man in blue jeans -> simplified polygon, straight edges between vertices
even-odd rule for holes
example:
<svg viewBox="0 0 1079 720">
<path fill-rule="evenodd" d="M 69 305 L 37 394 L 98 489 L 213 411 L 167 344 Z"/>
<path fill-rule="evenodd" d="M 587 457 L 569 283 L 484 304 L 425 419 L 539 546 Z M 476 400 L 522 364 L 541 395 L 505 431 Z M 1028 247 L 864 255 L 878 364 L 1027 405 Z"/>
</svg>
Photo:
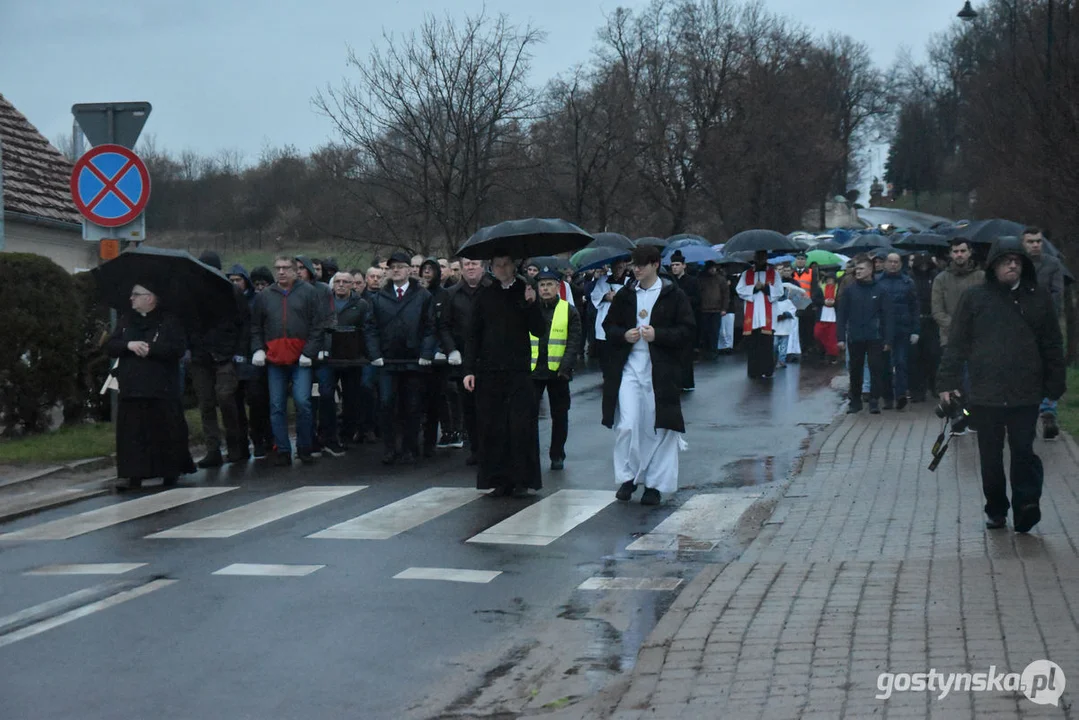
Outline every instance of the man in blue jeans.
<svg viewBox="0 0 1079 720">
<path fill-rule="evenodd" d="M 291 465 L 292 457 L 287 414 L 288 389 L 290 381 L 296 414 L 297 454 L 302 463 L 311 464 L 316 460 L 312 454 L 314 435 L 311 407 L 312 365 L 322 349 L 324 325 L 319 293 L 312 285 L 299 281 L 295 258 L 280 255 L 274 262 L 275 283 L 257 295 L 252 309 L 251 342 L 252 364 L 259 367 L 266 366 L 269 386 L 271 425 L 277 449 L 275 464 L 283 466 Z"/>
</svg>

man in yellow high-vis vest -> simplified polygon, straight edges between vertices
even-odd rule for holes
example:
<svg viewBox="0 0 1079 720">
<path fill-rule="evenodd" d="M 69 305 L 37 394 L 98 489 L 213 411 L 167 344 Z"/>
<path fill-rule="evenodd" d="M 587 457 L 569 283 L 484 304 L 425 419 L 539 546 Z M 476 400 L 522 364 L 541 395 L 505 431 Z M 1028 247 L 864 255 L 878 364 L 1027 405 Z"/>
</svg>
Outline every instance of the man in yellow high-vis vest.
<svg viewBox="0 0 1079 720">
<path fill-rule="evenodd" d="M 537 410 L 545 389 L 549 400 L 552 427 L 550 451 L 551 470 L 561 470 L 564 466 L 570 399 L 569 385 L 574 364 L 581 351 L 582 329 L 580 318 L 576 309 L 565 300 L 560 299 L 561 278 L 556 270 L 543 266 L 537 276 L 540 305 L 550 331 L 543 337 L 531 336 L 531 366 L 536 395 Z"/>
</svg>

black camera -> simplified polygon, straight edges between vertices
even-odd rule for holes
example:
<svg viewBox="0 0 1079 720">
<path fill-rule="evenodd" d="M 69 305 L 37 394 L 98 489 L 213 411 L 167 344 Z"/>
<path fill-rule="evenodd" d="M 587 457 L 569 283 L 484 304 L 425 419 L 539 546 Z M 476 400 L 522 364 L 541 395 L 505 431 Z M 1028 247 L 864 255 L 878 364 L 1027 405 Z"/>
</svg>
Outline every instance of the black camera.
<svg viewBox="0 0 1079 720">
<path fill-rule="evenodd" d="M 933 458 L 928 468 L 931 472 L 936 470 L 948 449 L 951 437 L 964 432 L 969 424 L 970 415 L 965 406 L 962 394 L 958 391 L 951 391 L 949 402 L 940 402 L 935 408 L 935 414 L 944 421 L 942 429 L 932 448 L 932 454 Z"/>
</svg>

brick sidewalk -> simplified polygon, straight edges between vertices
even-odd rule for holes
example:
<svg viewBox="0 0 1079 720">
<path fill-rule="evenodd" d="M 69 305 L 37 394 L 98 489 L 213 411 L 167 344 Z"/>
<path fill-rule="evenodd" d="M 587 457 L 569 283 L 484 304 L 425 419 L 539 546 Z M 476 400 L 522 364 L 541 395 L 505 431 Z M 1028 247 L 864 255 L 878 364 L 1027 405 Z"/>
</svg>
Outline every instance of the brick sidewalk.
<svg viewBox="0 0 1079 720">
<path fill-rule="evenodd" d="M 1042 521 L 1029 536 L 985 530 L 975 434 L 956 438 L 936 474 L 925 469 L 940 423 L 924 405 L 913 412 L 844 416 L 823 443 L 815 464 L 793 482 L 760 534 L 738 561 L 704 572 L 644 645 L 628 687 L 610 717 L 625 720 L 641 718 L 945 718 L 1078 717 L 1072 704 L 1079 678 L 1079 451 L 1072 439 L 1036 444 L 1046 470 Z M 954 692 L 942 700 L 930 692 L 895 692 L 888 701 L 876 699 L 878 673 L 957 672 L 1020 672 L 1037 658 L 1057 662 L 1070 682 L 1058 706 L 1036 705 L 1017 692 Z"/>
</svg>

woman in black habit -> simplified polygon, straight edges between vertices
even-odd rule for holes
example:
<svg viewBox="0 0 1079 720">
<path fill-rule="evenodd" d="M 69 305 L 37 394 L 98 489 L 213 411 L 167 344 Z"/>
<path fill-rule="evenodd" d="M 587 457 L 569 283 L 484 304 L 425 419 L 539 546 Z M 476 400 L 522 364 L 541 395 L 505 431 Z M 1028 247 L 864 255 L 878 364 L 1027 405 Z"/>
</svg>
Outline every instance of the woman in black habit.
<svg viewBox="0 0 1079 720">
<path fill-rule="evenodd" d="M 479 454 L 477 489 L 493 489 L 491 497 L 526 496 L 528 490 L 542 488 L 536 403 L 531 373 L 531 334 L 540 337 L 546 332 L 546 323 L 532 287 L 527 280 L 517 275 L 513 257 L 504 256 L 493 258 L 492 270 L 496 281 L 480 291 L 474 305 L 470 336 L 466 342 L 463 360 L 465 389 L 475 394 Z"/>
<path fill-rule="evenodd" d="M 124 314 L 107 344 L 108 355 L 120 359 L 116 373 L 119 388 L 118 416 L 116 420 L 117 476 L 128 480 L 128 489 L 139 488 L 143 479 L 161 477 L 167 485 L 174 484 L 180 475 L 197 471 L 188 448 L 188 430 L 183 413 L 179 382 L 179 363 L 186 349 L 186 339 L 182 325 L 176 317 L 159 309 L 157 296 L 143 285 L 135 285 L 131 292 L 132 309 Z"/>
</svg>

